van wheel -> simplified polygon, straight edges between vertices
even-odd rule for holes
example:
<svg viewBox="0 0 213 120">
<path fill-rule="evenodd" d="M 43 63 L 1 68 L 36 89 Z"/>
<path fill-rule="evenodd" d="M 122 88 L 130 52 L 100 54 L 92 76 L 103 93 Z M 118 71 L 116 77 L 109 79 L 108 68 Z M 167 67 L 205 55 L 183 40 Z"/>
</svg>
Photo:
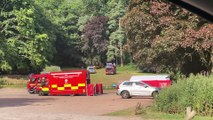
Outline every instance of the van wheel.
<svg viewBox="0 0 213 120">
<path fill-rule="evenodd" d="M 131 98 L 129 92 L 127 91 L 122 91 L 121 94 L 122 98 L 125 99 Z"/>
<path fill-rule="evenodd" d="M 155 98 L 157 97 L 159 93 L 156 91 L 152 93 L 152 97 Z"/>
</svg>

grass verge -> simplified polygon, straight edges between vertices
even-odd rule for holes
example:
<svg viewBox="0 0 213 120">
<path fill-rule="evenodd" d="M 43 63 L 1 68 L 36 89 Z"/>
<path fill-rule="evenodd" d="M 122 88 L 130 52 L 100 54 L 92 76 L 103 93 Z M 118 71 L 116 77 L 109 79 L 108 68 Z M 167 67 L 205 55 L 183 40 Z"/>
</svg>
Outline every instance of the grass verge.
<svg viewBox="0 0 213 120">
<path fill-rule="evenodd" d="M 145 107 L 147 108 L 142 108 L 144 112 L 143 113 L 139 115 L 135 115 L 135 108 L 130 108 L 123 110 L 110 113 L 104 115 L 109 116 L 126 116 L 131 117 L 135 116 L 140 117 L 143 119 L 150 120 L 182 120 L 184 119 L 184 115 L 182 114 L 170 114 L 156 111 L 153 107 Z M 193 120 L 211 120 L 213 119 L 212 117 L 196 116 L 195 116 Z"/>
</svg>

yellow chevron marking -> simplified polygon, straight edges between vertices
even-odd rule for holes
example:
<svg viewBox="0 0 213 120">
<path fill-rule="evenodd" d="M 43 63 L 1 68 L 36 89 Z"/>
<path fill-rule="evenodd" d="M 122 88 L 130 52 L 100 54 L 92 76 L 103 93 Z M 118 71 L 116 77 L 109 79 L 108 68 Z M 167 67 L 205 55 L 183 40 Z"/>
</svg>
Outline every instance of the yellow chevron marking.
<svg viewBox="0 0 213 120">
<path fill-rule="evenodd" d="M 64 87 L 71 87 L 71 84 L 64 84 Z"/>
<path fill-rule="evenodd" d="M 57 90 L 64 90 L 64 87 L 58 87 Z"/>
<path fill-rule="evenodd" d="M 84 87 L 85 85 L 85 83 L 78 83 L 79 88 L 80 87 Z"/>
<path fill-rule="evenodd" d="M 42 91 L 49 91 L 49 88 L 42 88 Z"/>
<path fill-rule="evenodd" d="M 57 84 L 53 84 L 52 87 L 53 88 L 57 88 Z"/>
<path fill-rule="evenodd" d="M 77 90 L 78 88 L 78 86 L 71 86 L 72 91 L 73 90 Z"/>
</svg>

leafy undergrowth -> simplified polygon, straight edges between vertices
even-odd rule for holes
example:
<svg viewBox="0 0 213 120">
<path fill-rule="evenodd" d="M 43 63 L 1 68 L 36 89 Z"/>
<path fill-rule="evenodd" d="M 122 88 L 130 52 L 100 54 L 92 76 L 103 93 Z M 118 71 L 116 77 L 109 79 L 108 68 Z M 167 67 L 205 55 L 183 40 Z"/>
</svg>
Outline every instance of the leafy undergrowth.
<svg viewBox="0 0 213 120">
<path fill-rule="evenodd" d="M 56 72 L 61 71 L 61 68 L 58 66 L 47 66 L 43 69 L 42 73 L 51 72 Z"/>
</svg>

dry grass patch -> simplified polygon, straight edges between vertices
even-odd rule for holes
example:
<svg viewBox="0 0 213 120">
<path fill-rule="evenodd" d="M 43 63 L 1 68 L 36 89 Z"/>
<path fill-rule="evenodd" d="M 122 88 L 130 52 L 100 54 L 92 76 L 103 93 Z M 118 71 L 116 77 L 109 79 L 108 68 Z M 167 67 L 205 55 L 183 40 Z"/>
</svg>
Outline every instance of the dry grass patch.
<svg viewBox="0 0 213 120">
<path fill-rule="evenodd" d="M 26 87 L 28 81 L 28 77 L 25 75 L 9 75 L 5 76 L 1 76 L 1 78 L 0 76 L 1 80 L 5 81 L 3 85 L 1 86 L 4 87 L 15 87 L 15 88 L 19 87 L 17 88 L 22 87 Z"/>
</svg>

